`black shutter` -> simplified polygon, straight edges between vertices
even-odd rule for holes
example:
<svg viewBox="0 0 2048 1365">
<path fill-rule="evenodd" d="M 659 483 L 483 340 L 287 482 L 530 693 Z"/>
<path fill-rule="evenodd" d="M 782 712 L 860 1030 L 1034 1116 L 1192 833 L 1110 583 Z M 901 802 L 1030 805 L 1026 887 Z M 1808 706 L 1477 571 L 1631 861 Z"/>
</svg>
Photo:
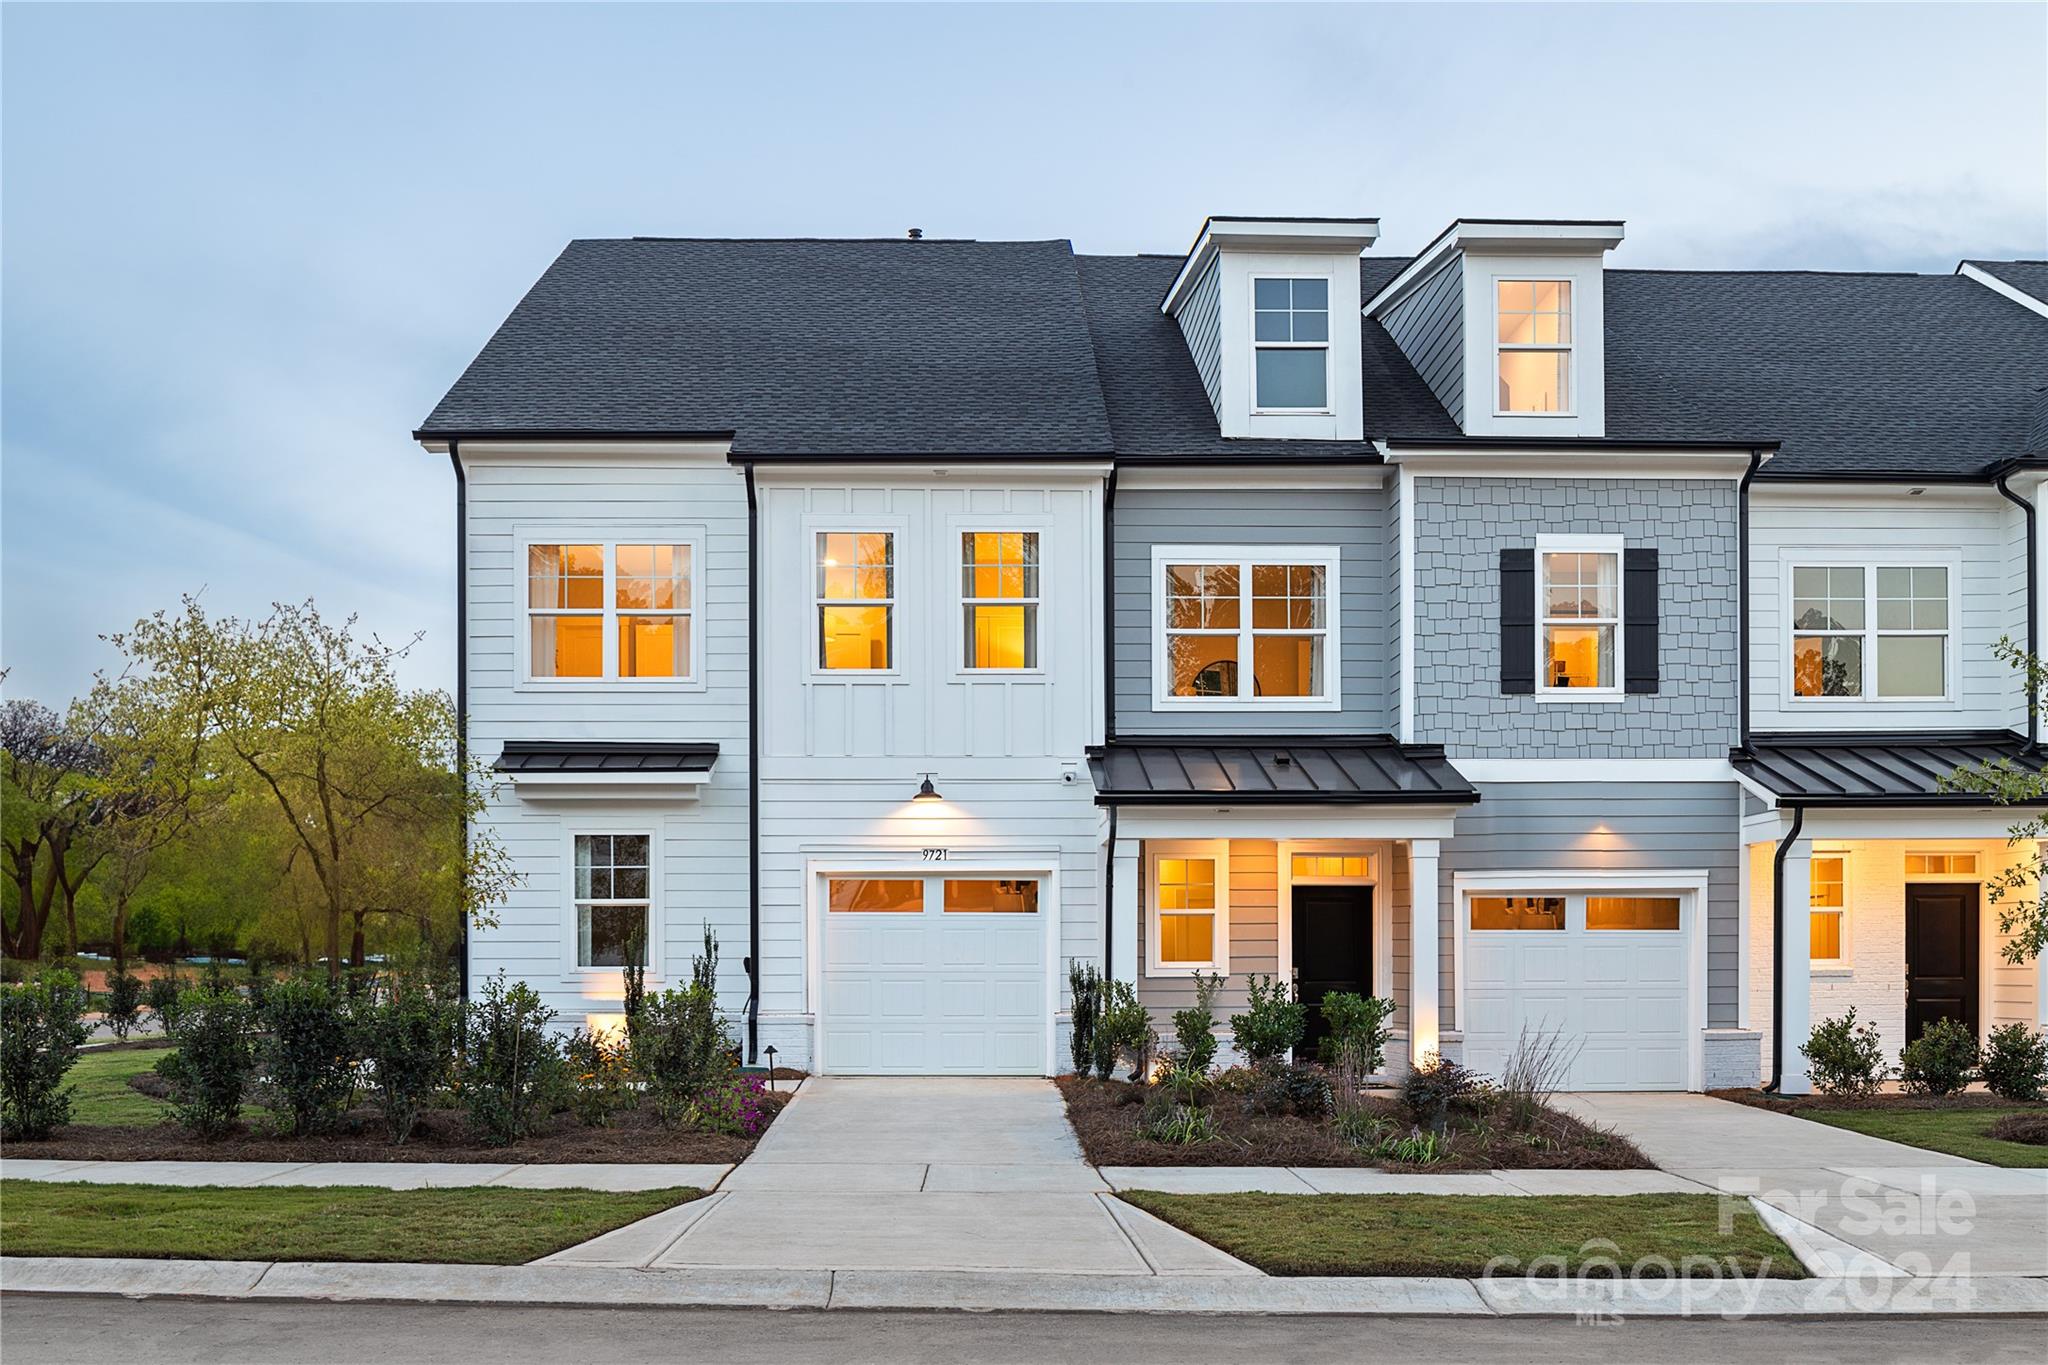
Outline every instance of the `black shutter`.
<svg viewBox="0 0 2048 1365">
<path fill-rule="evenodd" d="M 1500 654 L 1500 686 L 1503 694 L 1532 694 L 1535 689 L 1535 569 L 1533 548 L 1501 549 L 1499 562 Z"/>
<path fill-rule="evenodd" d="M 1624 551 L 1623 618 L 1625 669 L 1625 692 L 1632 694 L 1651 694 L 1659 692 L 1659 611 L 1658 607 L 1659 553 L 1655 547 L 1629 548 Z"/>
</svg>

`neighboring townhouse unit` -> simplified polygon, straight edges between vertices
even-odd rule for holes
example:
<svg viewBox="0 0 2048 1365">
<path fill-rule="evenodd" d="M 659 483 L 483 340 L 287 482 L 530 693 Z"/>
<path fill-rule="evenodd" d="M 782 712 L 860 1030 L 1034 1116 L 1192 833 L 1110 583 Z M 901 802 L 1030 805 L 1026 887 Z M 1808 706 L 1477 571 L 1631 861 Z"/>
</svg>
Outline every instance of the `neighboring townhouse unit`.
<svg viewBox="0 0 2048 1365">
<path fill-rule="evenodd" d="M 2048 266 L 1968 261 L 1952 276 L 1618 270 L 1622 223 L 1460 220 L 1413 257 L 1375 256 L 1376 220 L 1212 218 L 1183 256 L 1078 257 L 1066 242 L 626 240 L 571 243 L 415 435 L 458 471 L 464 733 L 503 778 L 487 817 L 524 881 L 467 944 L 468 971 L 525 977 L 573 1024 L 615 1020 L 625 962 L 645 954 L 651 986 L 684 977 L 708 927 L 721 941 L 721 995 L 755 1056 L 837 1073 L 1050 1073 L 1064 1066 L 1068 964 L 1089 961 L 1132 985 L 1161 1022 L 1214 973 L 1226 1017 L 1257 976 L 1395 999 L 1395 1071 L 1439 1051 L 1491 1072 L 1532 1032 L 1564 1035 L 1574 1088 L 1805 1087 L 1798 1047 L 1812 1022 L 1854 1003 L 1895 1049 L 1928 1018 L 2048 1022 L 2048 968 L 2004 962 L 1987 884 L 2018 857 L 2003 835 L 2016 813 L 1943 788 L 1957 765 L 1994 758 L 2043 767 L 2021 677 L 1993 648 L 2040 642 L 2038 490 L 2048 456 Z"/>
</svg>

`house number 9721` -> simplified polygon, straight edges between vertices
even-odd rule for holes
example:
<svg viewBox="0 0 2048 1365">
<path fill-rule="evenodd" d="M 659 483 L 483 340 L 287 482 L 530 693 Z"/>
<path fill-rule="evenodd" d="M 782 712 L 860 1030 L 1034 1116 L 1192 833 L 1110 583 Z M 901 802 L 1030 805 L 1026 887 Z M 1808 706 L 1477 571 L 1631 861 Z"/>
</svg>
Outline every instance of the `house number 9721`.
<svg viewBox="0 0 2048 1365">
<path fill-rule="evenodd" d="M 948 860 L 949 849 L 941 847 L 928 847 L 922 849 L 922 861 L 927 862 L 940 862 Z"/>
</svg>

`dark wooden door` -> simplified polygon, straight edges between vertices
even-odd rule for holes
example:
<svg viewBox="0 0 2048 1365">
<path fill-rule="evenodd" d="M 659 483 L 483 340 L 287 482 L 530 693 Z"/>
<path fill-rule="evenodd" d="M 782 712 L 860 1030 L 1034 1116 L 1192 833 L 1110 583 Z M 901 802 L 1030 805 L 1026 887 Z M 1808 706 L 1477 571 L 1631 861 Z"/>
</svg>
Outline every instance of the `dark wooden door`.
<svg viewBox="0 0 2048 1365">
<path fill-rule="evenodd" d="M 1926 1024 L 1945 1017 L 1959 1020 L 1974 1034 L 1978 1026 L 1979 885 L 1971 883 L 1919 883 L 1906 886 L 1906 1026 L 1908 1043 L 1919 1038 Z"/>
<path fill-rule="evenodd" d="M 1307 1008 L 1304 1039 L 1295 1056 L 1300 1059 L 1314 1060 L 1328 1029 L 1319 1006 L 1324 994 L 1333 990 L 1370 994 L 1372 979 L 1372 887 L 1362 885 L 1305 885 L 1292 888 L 1293 961 L 1299 998 Z"/>
</svg>

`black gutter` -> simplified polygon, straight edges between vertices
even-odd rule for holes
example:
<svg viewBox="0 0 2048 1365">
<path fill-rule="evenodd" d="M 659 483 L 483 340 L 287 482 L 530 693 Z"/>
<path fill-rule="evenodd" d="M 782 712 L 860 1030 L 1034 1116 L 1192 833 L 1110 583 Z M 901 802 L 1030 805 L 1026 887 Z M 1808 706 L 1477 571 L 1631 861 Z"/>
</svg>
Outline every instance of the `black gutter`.
<svg viewBox="0 0 2048 1365">
<path fill-rule="evenodd" d="M 1446 450 L 1502 448 L 1552 450 L 1579 447 L 1597 449 L 1634 449 L 1680 451 L 1711 451 L 1754 454 L 1758 450 L 1775 451 L 1783 444 L 1776 440 L 1738 440 L 1668 439 L 1567 436 L 1505 436 L 1409 437 L 1391 435 L 1381 438 L 1387 446 L 1423 450 L 1439 449 Z"/>
<path fill-rule="evenodd" d="M 1016 463 L 1034 464 L 1063 463 L 1108 463 L 1116 457 L 1112 451 L 1027 452 L 939 452 L 920 454 L 889 452 L 866 453 L 842 451 L 811 453 L 728 453 L 730 463 L 741 466 L 874 465 L 923 466 L 946 470 L 963 469 L 985 464 Z"/>
<path fill-rule="evenodd" d="M 455 752 L 461 796 L 459 831 L 461 856 L 465 863 L 469 852 L 467 710 L 467 642 L 466 505 L 466 477 L 459 455 L 458 442 L 450 440 L 448 452 L 454 472 L 456 492 L 456 536 L 457 620 L 456 627 Z M 469 998 L 469 914 L 465 908 L 458 916 L 458 938 L 456 948 L 459 996 L 466 1003 Z"/>
<path fill-rule="evenodd" d="M 1259 468 L 1385 466 L 1376 449 L 1366 446 L 1355 450 L 1335 452 L 1286 451 L 1282 453 L 1269 449 L 1199 455 L 1146 453 L 1117 455 L 1114 461 L 1117 468 L 1169 468 L 1190 471 L 1206 468 L 1255 467 Z M 1249 438 L 1255 446 L 1264 446 L 1268 438 Z"/>
<path fill-rule="evenodd" d="M 1738 635 L 1739 669 L 1738 681 L 1740 746 L 1747 751 L 1751 738 L 1751 684 L 1750 673 L 1751 639 L 1749 604 L 1750 590 L 1750 488 L 1765 457 L 1762 449 L 1751 451 L 1749 467 L 1738 484 Z"/>
<path fill-rule="evenodd" d="M 2037 532 L 2036 506 L 2012 491 L 2009 485 L 2012 470 L 1998 474 L 1994 486 L 2001 495 L 2022 509 L 2025 527 L 2028 681 L 2027 713 L 2028 719 L 2028 750 L 2033 751 L 2040 748 L 2040 700 L 2034 680 L 2039 661 L 2039 622 Z"/>
<path fill-rule="evenodd" d="M 1785 977 L 1784 946 L 1785 916 L 1784 893 L 1784 866 L 1792 845 L 1799 837 L 1803 827 L 1804 807 L 1791 806 L 1793 821 L 1789 830 L 1776 846 L 1773 875 L 1773 971 L 1772 1029 L 1773 1049 L 1771 1076 L 1764 1089 L 1770 1092 L 1777 1092 L 1781 1086 L 1786 1045 L 1783 1024 L 1783 989 Z"/>
<path fill-rule="evenodd" d="M 1114 742 L 1116 737 L 1115 703 L 1115 574 L 1114 506 L 1119 471 L 1112 465 L 1105 479 L 1103 513 L 1103 609 L 1104 743 Z"/>
<path fill-rule="evenodd" d="M 744 468 L 748 524 L 748 610 L 749 646 L 748 699 L 749 811 L 749 950 L 743 964 L 749 979 L 749 994 L 746 1007 L 748 1065 L 757 1064 L 758 1050 L 760 907 L 760 828 L 759 613 L 760 590 L 759 567 L 759 513 L 753 468 Z"/>
<path fill-rule="evenodd" d="M 1175 792 L 1171 793 L 1098 791 L 1095 804 L 1112 808 L 1122 806 L 1197 807 L 1316 806 L 1372 807 L 1398 805 L 1473 805 L 1481 799 L 1477 790 L 1422 792 L 1411 791 L 1365 792 Z"/>
<path fill-rule="evenodd" d="M 1102 952 L 1103 972 L 1105 976 L 1113 974 L 1114 912 L 1114 896 L 1118 811 L 1114 805 L 1109 810 L 1109 821 L 1103 897 L 1103 921 Z"/>
</svg>

